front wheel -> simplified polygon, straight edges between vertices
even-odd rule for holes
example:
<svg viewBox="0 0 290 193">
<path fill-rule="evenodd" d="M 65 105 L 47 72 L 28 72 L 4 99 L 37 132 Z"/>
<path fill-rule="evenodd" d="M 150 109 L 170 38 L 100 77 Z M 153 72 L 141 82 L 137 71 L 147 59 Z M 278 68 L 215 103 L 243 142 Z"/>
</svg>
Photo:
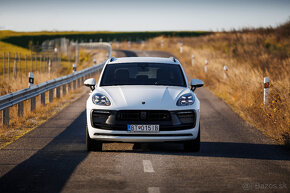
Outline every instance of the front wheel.
<svg viewBox="0 0 290 193">
<path fill-rule="evenodd" d="M 86 126 L 86 145 L 88 153 L 90 151 L 102 151 L 102 142 L 97 141 L 90 138 L 88 131 L 88 126 Z"/>
<path fill-rule="evenodd" d="M 199 152 L 200 150 L 200 127 L 199 125 L 198 135 L 196 139 L 184 142 L 184 150 L 188 152 Z"/>
</svg>

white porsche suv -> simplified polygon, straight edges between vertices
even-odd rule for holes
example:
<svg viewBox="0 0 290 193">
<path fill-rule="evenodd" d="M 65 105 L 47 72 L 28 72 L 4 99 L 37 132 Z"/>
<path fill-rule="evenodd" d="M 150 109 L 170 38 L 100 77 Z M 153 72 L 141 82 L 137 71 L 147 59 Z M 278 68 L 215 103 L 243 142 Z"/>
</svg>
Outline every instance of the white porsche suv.
<svg viewBox="0 0 290 193">
<path fill-rule="evenodd" d="M 101 151 L 103 142 L 130 142 L 134 143 L 143 142 L 167 142 L 172 141 L 184 143 L 184 149 L 187 151 L 199 151 L 200 147 L 200 103 L 193 91 L 198 87 L 203 86 L 203 81 L 196 79 L 191 80 L 190 89 L 187 82 L 185 74 L 179 61 L 172 57 L 168 58 L 150 57 L 133 57 L 115 58 L 113 57 L 106 62 L 97 85 L 95 79 L 92 78 L 85 81 L 84 84 L 90 87 L 92 91 L 87 101 L 86 107 L 87 121 L 86 137 L 87 150 Z"/>
</svg>

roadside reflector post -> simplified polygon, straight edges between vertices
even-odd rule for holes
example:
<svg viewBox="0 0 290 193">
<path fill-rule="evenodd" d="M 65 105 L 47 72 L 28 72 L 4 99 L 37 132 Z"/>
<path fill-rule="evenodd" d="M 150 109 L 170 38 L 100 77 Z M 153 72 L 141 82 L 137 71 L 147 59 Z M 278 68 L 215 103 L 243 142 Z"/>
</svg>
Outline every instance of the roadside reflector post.
<svg viewBox="0 0 290 193">
<path fill-rule="evenodd" d="M 269 101 L 269 89 L 270 81 L 269 77 L 264 77 L 264 105 L 267 105 Z"/>
<path fill-rule="evenodd" d="M 204 69 L 204 70 L 207 75 L 208 71 L 208 66 L 205 66 Z"/>
<path fill-rule="evenodd" d="M 29 72 L 29 82 L 28 86 L 30 87 L 33 86 L 34 82 L 34 76 L 33 72 Z"/>
<path fill-rule="evenodd" d="M 77 67 L 75 63 L 73 65 L 73 73 L 75 73 L 77 69 Z"/>
<path fill-rule="evenodd" d="M 180 42 L 180 52 L 182 55 L 183 51 L 183 44 L 184 43 Z"/>
<path fill-rule="evenodd" d="M 97 61 L 94 57 L 93 62 L 94 63 L 92 64 L 97 65 Z"/>
<path fill-rule="evenodd" d="M 194 66 L 195 62 L 195 56 L 196 55 L 192 54 L 192 66 Z"/>
<path fill-rule="evenodd" d="M 161 40 L 161 48 L 164 48 L 164 40 Z"/>
<path fill-rule="evenodd" d="M 228 70 L 228 66 L 225 65 L 224 68 L 224 79 L 227 79 L 228 75 L 227 74 Z"/>
<path fill-rule="evenodd" d="M 145 42 L 143 40 L 141 44 L 142 48 L 144 48 L 145 44 Z"/>
<path fill-rule="evenodd" d="M 128 41 L 128 47 L 131 48 L 131 41 Z"/>
<path fill-rule="evenodd" d="M 208 62 L 209 64 L 208 60 L 205 60 L 205 65 L 204 70 L 207 75 L 208 72 Z"/>
</svg>

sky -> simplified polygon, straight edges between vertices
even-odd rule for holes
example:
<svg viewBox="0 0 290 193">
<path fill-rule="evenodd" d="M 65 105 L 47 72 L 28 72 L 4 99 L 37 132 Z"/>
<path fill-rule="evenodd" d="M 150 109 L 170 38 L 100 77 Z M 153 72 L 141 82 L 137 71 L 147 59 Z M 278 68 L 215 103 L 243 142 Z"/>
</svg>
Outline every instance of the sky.
<svg viewBox="0 0 290 193">
<path fill-rule="evenodd" d="M 41 0 L 0 0 L 0 30 L 29 31 L 186 31 L 199 30 L 214 31 L 238 29 L 246 27 L 274 27 L 290 20 L 290 0 L 141 0 Z"/>
</svg>

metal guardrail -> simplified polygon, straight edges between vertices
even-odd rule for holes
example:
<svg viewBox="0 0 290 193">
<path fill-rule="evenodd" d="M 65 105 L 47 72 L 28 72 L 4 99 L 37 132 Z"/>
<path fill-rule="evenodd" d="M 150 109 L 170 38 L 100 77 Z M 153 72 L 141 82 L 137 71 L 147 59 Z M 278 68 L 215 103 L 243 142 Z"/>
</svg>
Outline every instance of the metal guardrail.
<svg viewBox="0 0 290 193">
<path fill-rule="evenodd" d="M 56 89 L 56 97 L 60 99 L 60 87 L 63 86 L 63 95 L 67 94 L 66 93 L 66 85 L 68 85 L 68 89 L 71 90 L 71 84 L 73 81 L 73 88 L 75 88 L 77 83 L 80 88 L 80 82 L 84 80 L 84 77 L 88 76 L 95 72 L 99 70 L 104 66 L 105 62 L 103 63 L 96 65 L 90 67 L 73 73 L 62 77 L 47 81 L 37 85 L 34 85 L 29 88 L 24 89 L 5 95 L 0 97 L 0 110 L 3 110 L 2 117 L 3 117 L 2 121 L 5 126 L 9 125 L 9 107 L 14 105 L 18 105 L 18 116 L 23 115 L 24 101 L 31 99 L 31 110 L 34 110 L 36 105 L 36 96 L 41 95 L 41 103 L 45 106 L 45 92 L 49 92 L 49 102 L 53 101 L 53 90 Z M 107 59 L 110 59 L 112 50 L 110 43 L 98 43 L 94 42 L 92 43 L 85 43 L 75 44 L 75 46 L 89 48 L 99 48 L 108 49 Z"/>
</svg>

